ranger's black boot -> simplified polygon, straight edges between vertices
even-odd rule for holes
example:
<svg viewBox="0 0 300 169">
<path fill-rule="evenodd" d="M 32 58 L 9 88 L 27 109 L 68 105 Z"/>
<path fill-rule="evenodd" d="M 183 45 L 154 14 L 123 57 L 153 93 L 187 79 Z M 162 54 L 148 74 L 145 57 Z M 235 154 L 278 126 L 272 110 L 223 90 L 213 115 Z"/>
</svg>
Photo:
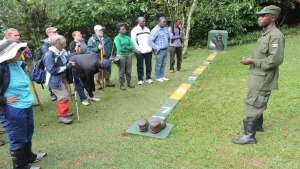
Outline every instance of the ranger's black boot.
<svg viewBox="0 0 300 169">
<path fill-rule="evenodd" d="M 256 121 L 256 127 L 257 125 L 256 130 L 258 132 L 264 132 L 264 129 L 262 125 L 263 125 L 263 113 Z M 242 126 L 241 129 L 244 130 L 244 126 Z"/>
<path fill-rule="evenodd" d="M 255 133 L 256 135 L 256 121 L 254 120 L 243 120 L 244 124 L 244 135 L 237 139 L 232 140 L 233 143 L 238 144 L 256 144 Z"/>
<path fill-rule="evenodd" d="M 263 114 L 261 114 L 261 115 L 256 121 L 256 126 L 257 124 L 256 130 L 259 132 L 264 132 L 264 129 L 262 125 L 263 125 Z"/>
</svg>

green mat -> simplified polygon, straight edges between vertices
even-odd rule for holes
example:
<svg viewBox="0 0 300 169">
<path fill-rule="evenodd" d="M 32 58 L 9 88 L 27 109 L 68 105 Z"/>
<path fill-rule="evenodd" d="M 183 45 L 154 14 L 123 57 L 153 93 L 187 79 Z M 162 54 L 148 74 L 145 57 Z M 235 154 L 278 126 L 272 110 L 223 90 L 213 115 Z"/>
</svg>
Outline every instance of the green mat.
<svg viewBox="0 0 300 169">
<path fill-rule="evenodd" d="M 148 119 L 149 123 L 148 131 L 146 132 L 140 132 L 139 128 L 138 123 L 139 120 L 138 120 L 132 124 L 127 130 L 126 133 L 131 134 L 143 136 L 145 136 L 159 138 L 167 138 L 167 137 L 172 129 L 173 128 L 173 124 L 167 123 L 166 124 L 166 128 L 165 128 L 158 133 L 156 134 L 151 133 L 150 126 L 151 121 L 149 120 Z"/>
</svg>

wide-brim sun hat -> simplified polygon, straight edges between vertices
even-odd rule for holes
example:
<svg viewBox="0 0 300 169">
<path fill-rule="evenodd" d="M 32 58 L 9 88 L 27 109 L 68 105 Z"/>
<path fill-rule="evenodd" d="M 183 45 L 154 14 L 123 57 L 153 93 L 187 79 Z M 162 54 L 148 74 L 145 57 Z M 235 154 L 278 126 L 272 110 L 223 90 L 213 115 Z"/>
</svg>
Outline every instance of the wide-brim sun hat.
<svg viewBox="0 0 300 169">
<path fill-rule="evenodd" d="M 2 63 L 3 62 L 11 59 L 14 58 L 19 50 L 24 50 L 27 45 L 27 43 L 17 43 L 10 40 L 1 40 L 0 43 L 0 63 Z"/>
</svg>

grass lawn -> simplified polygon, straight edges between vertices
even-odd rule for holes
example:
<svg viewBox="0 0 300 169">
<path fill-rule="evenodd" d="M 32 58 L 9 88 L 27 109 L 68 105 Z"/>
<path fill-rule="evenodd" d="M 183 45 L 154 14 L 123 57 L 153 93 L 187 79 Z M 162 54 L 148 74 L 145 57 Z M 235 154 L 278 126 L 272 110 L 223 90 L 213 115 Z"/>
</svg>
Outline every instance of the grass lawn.
<svg viewBox="0 0 300 169">
<path fill-rule="evenodd" d="M 257 145 L 242 145 L 231 144 L 232 139 L 239 136 L 244 132 L 240 129 L 244 115 L 243 102 L 247 93 L 246 83 L 248 67 L 239 63 L 241 58 L 252 54 L 254 44 L 231 47 L 226 51 L 220 53 L 193 85 L 168 118 L 167 122 L 175 125 L 167 139 L 159 139 L 124 134 L 126 130 L 136 119 L 149 118 L 158 109 L 177 88 L 206 58 L 208 54 L 206 50 L 190 50 L 188 59 L 183 60 L 183 67 L 188 71 L 182 72 L 168 73 L 168 63 L 165 76 L 171 80 L 163 83 L 145 84 L 122 92 L 118 87 L 112 88 L 105 88 L 105 91 L 96 91 L 96 95 L 103 99 L 99 102 L 94 102 L 99 112 L 97 114 L 92 105 L 85 107 L 79 103 L 80 123 L 75 122 L 71 125 L 59 124 L 56 115 L 56 103 L 51 101 L 47 89 L 42 89 L 37 85 L 40 98 L 44 107 L 44 111 L 40 112 L 38 107 L 34 108 L 35 124 L 35 133 L 33 137 L 33 152 L 47 152 L 49 156 L 35 165 L 46 169 L 89 169 L 108 168 L 112 169 L 121 168 L 127 169 L 136 168 L 177 168 L 181 169 L 208 168 L 284 168 L 288 169 L 300 167 L 300 154 L 299 147 L 300 143 L 299 128 L 298 104 L 300 96 L 298 76 L 299 72 L 300 36 L 286 38 L 285 60 L 280 70 L 280 90 L 272 93 L 265 116 L 265 132 L 257 134 Z M 0 168 L 7 169 L 12 167 L 7 145 L 0 147 Z M 133 83 L 137 85 L 136 61 L 134 58 L 133 71 Z M 113 66 L 112 80 L 117 83 L 117 67 Z M 76 113 L 74 97 L 70 103 L 72 113 Z M 4 135 L 0 135 L 0 139 L 6 139 Z"/>
</svg>

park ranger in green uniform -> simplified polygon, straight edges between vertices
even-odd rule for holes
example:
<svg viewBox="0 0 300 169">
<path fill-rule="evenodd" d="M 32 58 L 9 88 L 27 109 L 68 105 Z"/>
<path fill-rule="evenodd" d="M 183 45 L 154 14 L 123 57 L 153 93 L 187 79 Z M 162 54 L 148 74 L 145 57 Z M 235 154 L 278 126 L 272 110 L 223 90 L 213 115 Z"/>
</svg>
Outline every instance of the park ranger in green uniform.
<svg viewBox="0 0 300 169">
<path fill-rule="evenodd" d="M 248 89 L 248 93 L 247 97 L 245 101 L 245 119 L 243 120 L 244 126 L 244 135 L 237 139 L 231 140 L 237 144 L 255 144 L 256 142 L 255 135 L 257 131 L 263 132 L 264 130 L 262 126 L 263 122 L 263 113 L 267 106 L 268 101 L 272 90 L 277 90 L 278 88 L 279 66 L 283 63 L 285 41 L 284 36 L 281 32 L 276 26 L 275 23 L 279 15 L 281 10 L 278 6 L 271 5 L 264 8 L 259 12 L 255 13 L 259 15 L 258 20 L 258 25 L 263 28 L 263 32 L 258 40 L 253 56 L 242 60 L 241 63 L 245 65 L 250 65 L 250 69 L 248 77 L 247 85 Z"/>
</svg>

